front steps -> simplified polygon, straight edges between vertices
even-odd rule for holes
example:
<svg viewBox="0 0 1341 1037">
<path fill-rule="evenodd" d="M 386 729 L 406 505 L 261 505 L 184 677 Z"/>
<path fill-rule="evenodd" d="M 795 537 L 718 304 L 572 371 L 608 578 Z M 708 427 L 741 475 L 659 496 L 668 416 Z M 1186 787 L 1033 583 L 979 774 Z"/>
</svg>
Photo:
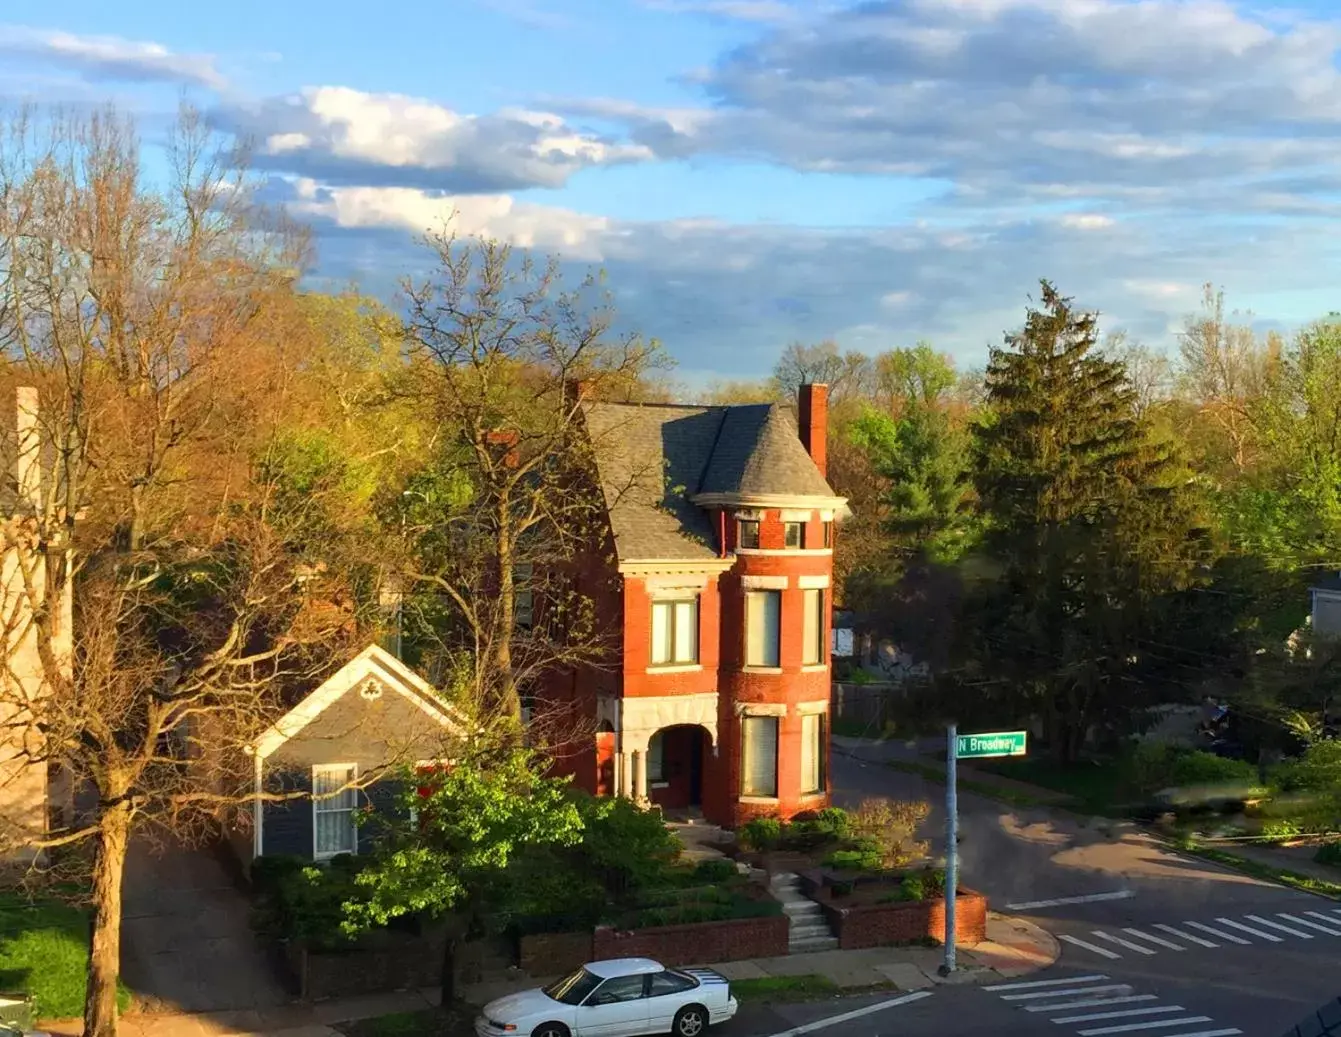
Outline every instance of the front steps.
<svg viewBox="0 0 1341 1037">
<path fill-rule="evenodd" d="M 789 954 L 831 950 L 838 948 L 838 940 L 832 933 L 823 915 L 820 905 L 801 894 L 799 887 L 799 877 L 793 873 L 779 873 L 772 876 L 769 889 L 780 902 L 789 920 Z"/>
</svg>

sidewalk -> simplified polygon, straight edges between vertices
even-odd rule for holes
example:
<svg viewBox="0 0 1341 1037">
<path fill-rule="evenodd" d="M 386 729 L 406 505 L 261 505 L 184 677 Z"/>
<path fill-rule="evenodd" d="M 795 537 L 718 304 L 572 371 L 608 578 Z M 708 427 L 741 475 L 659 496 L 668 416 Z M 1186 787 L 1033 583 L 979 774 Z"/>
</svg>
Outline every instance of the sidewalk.
<svg viewBox="0 0 1341 1037">
<path fill-rule="evenodd" d="M 1028 974 L 1054 964 L 1060 949 L 1054 937 L 1029 922 L 990 914 L 986 942 L 957 953 L 958 971 L 947 979 L 936 974 L 944 952 L 931 947 L 893 947 L 848 951 L 836 950 L 772 958 L 718 963 L 710 965 L 732 980 L 821 975 L 843 989 L 890 988 L 901 992 L 919 990 L 946 983 L 984 983 Z M 128 1015 L 121 1020 L 120 1031 L 123 1037 L 340 1037 L 333 1025 L 395 1013 L 419 1012 L 438 1005 L 438 990 L 432 988 L 307 1004 L 299 1004 L 229 1013 Z M 477 1005 L 522 989 L 543 985 L 552 977 L 532 977 L 518 971 L 512 978 L 462 985 L 462 1000 Z M 43 1021 L 42 1026 L 58 1037 L 78 1037 L 82 1027 L 79 1020 Z"/>
</svg>

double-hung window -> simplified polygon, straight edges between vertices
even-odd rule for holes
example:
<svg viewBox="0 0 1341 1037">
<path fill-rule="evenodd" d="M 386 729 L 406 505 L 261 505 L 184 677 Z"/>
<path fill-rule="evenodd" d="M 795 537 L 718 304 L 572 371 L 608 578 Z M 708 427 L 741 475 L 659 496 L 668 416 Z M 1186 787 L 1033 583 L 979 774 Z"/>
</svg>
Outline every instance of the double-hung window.
<svg viewBox="0 0 1341 1037">
<path fill-rule="evenodd" d="M 760 524 L 758 520 L 740 520 L 738 524 L 738 547 L 754 550 L 760 546 Z"/>
<path fill-rule="evenodd" d="M 802 661 L 804 665 L 817 665 L 825 662 L 825 618 L 824 614 L 825 600 L 825 592 L 821 589 L 804 589 L 803 594 L 803 652 Z"/>
<path fill-rule="evenodd" d="M 746 796 L 773 798 L 777 796 L 777 773 L 779 721 L 776 716 L 755 716 L 747 715 L 742 718 L 742 794 Z"/>
<path fill-rule="evenodd" d="M 801 793 L 807 794 L 824 792 L 824 739 L 825 717 L 823 713 L 809 713 L 801 715 Z"/>
<path fill-rule="evenodd" d="M 697 597 L 672 600 L 657 600 L 652 603 L 651 660 L 653 666 L 689 665 L 698 662 L 698 630 L 699 608 Z"/>
<path fill-rule="evenodd" d="M 784 535 L 784 545 L 785 549 L 799 550 L 805 547 L 805 524 L 798 521 L 788 521 L 783 523 Z"/>
<path fill-rule="evenodd" d="M 341 854 L 357 852 L 357 831 L 355 813 L 358 807 L 357 765 L 340 764 L 314 767 L 312 780 L 314 841 L 314 858 L 325 859 Z"/>
<path fill-rule="evenodd" d="M 780 628 L 781 594 L 780 590 L 760 590 L 746 592 L 746 666 L 778 667 L 780 663 Z"/>
</svg>

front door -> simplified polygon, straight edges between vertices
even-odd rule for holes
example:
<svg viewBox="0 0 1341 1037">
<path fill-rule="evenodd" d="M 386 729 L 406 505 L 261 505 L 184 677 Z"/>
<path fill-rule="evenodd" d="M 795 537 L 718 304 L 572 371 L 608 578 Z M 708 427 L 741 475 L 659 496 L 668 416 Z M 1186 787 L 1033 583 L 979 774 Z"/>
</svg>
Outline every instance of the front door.
<svg viewBox="0 0 1341 1037">
<path fill-rule="evenodd" d="M 644 995 L 645 975 L 609 978 L 593 991 L 575 1013 L 576 1032 L 574 1037 L 625 1037 L 648 1033 L 648 1001 Z"/>
<path fill-rule="evenodd" d="M 702 729 L 695 727 L 689 730 L 689 739 L 691 744 L 690 757 L 689 804 L 693 806 L 702 806 L 702 779 L 704 759 L 703 746 L 704 738 Z"/>
</svg>

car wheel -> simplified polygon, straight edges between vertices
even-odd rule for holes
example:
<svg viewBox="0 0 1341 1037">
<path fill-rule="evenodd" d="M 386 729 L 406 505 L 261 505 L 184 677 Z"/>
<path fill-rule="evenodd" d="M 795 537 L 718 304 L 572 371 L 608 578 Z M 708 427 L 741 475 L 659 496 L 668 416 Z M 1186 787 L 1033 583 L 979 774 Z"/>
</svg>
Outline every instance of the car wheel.
<svg viewBox="0 0 1341 1037">
<path fill-rule="evenodd" d="M 567 1026 L 558 1022 L 546 1022 L 535 1028 L 532 1032 L 531 1037 L 571 1037 L 570 1032 Z"/>
<path fill-rule="evenodd" d="M 700 1037 L 706 1030 L 708 1026 L 708 1013 L 704 1007 L 697 1005 L 692 1005 L 681 1008 L 675 1015 L 672 1032 L 675 1037 Z"/>
</svg>

